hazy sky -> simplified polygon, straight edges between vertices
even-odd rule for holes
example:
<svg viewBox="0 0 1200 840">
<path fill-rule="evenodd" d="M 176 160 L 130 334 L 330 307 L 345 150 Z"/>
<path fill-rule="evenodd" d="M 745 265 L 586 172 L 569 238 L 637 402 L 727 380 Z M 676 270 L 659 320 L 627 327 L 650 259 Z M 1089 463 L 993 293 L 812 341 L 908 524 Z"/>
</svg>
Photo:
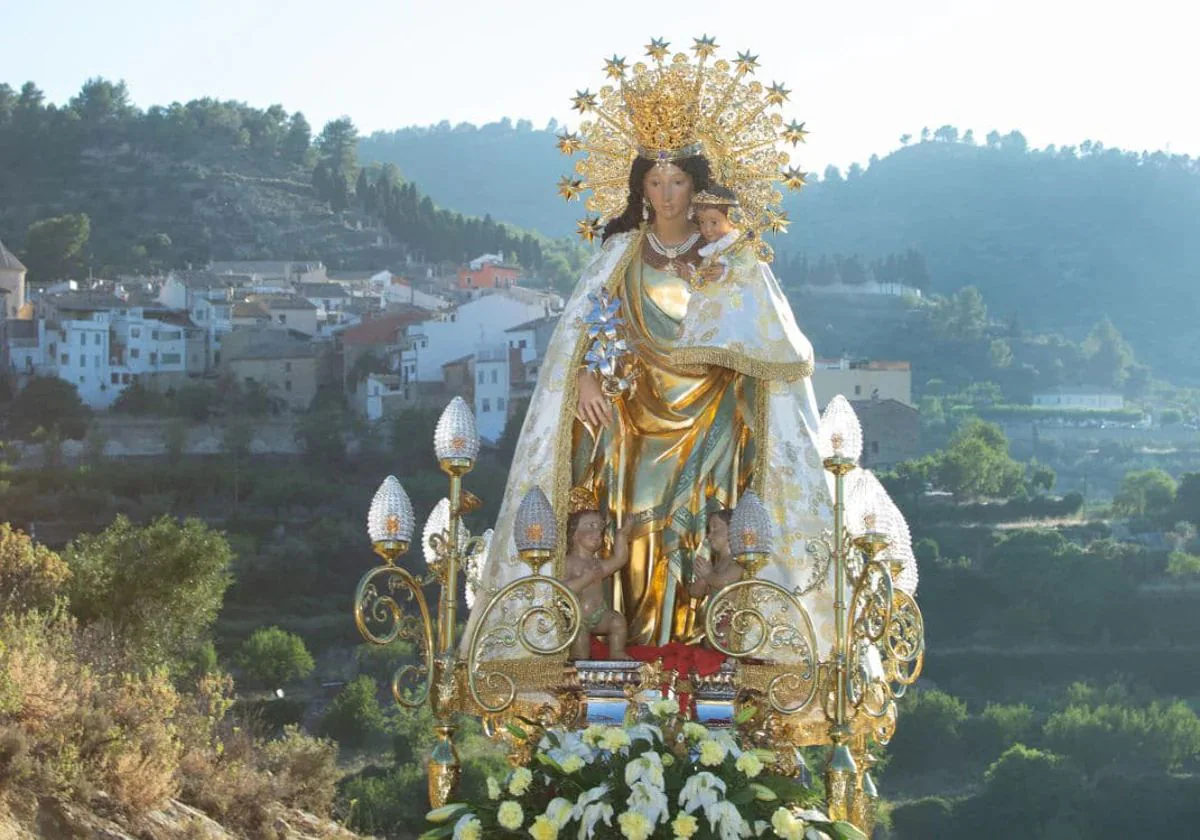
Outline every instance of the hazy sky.
<svg viewBox="0 0 1200 840">
<path fill-rule="evenodd" d="M 111 0 L 101 4 L 56 0 L 0 0 L 5 45 L 0 50 L 0 80 L 15 86 L 33 79 L 53 102 L 65 102 L 90 75 L 125 80 L 139 107 L 205 96 L 304 111 L 315 127 L 345 113 L 365 132 L 417 124 L 527 118 L 542 128 L 551 116 L 574 126 L 568 99 L 575 89 L 602 85 L 602 59 L 615 52 L 634 60 L 651 36 L 666 36 L 677 49 L 704 33 L 715 35 L 724 55 L 748 48 L 760 55 L 760 79 L 784 81 L 794 92 L 787 115 L 806 121 L 813 134 L 797 161 L 809 169 L 859 160 L 894 149 L 901 134 L 948 123 L 977 132 L 1021 130 L 1034 146 L 1099 140 L 1110 146 L 1200 154 L 1200 118 L 1195 111 L 1199 12 L 1182 0 L 1000 0 L 865 0 L 770 2 L 689 0 L 582 3 L 559 0 L 366 0 L 362 2 L 233 0 Z"/>
</svg>

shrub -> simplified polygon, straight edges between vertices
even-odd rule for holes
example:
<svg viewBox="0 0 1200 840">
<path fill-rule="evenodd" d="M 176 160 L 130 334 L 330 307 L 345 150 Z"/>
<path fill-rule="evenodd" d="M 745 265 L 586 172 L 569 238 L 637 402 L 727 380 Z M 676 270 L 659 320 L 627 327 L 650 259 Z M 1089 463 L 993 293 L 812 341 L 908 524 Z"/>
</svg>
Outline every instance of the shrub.
<svg viewBox="0 0 1200 840">
<path fill-rule="evenodd" d="M 70 571 L 66 563 L 54 552 L 42 545 L 34 543 L 24 532 L 14 529 L 7 523 L 0 523 L 0 614 L 50 609 L 60 590 L 70 577 Z"/>
<path fill-rule="evenodd" d="M 321 731 L 346 746 L 362 746 L 373 736 L 383 731 L 386 722 L 377 695 L 377 685 L 374 679 L 366 675 L 360 675 L 344 687 L 329 705 L 321 724 Z"/>
<path fill-rule="evenodd" d="M 1034 710 L 1023 704 L 1010 706 L 994 704 L 989 704 L 980 715 L 971 718 L 964 727 L 964 740 L 968 755 L 973 759 L 986 764 L 992 762 L 1015 743 L 1027 743 L 1029 735 L 1034 731 Z"/>
<path fill-rule="evenodd" d="M 933 796 L 894 806 L 891 812 L 892 829 L 899 840 L 929 840 L 929 838 L 948 837 L 952 835 L 953 808 L 950 802 L 943 798 Z"/>
<path fill-rule="evenodd" d="M 112 629 L 140 665 L 173 664 L 190 655 L 202 643 L 221 606 L 230 578 L 228 570 L 233 555 L 224 537 L 195 518 L 181 523 L 167 516 L 144 527 L 134 526 L 125 516 L 118 516 L 102 534 L 81 536 L 68 545 L 64 556 L 73 573 L 69 589 L 72 610 L 84 623 L 95 623 Z"/>
<path fill-rule="evenodd" d="M 294 680 L 306 678 L 315 668 L 313 659 L 301 638 L 297 635 L 273 626 L 258 629 L 243 643 L 237 656 L 237 663 L 252 681 L 267 688 L 279 687 Z"/>
<path fill-rule="evenodd" d="M 962 757 L 961 729 L 968 716 L 966 703 L 948 694 L 935 690 L 909 692 L 902 702 L 900 717 L 904 724 L 898 727 L 889 751 L 892 756 L 891 770 L 898 773 L 916 773 L 952 767 L 960 762 Z"/>
</svg>

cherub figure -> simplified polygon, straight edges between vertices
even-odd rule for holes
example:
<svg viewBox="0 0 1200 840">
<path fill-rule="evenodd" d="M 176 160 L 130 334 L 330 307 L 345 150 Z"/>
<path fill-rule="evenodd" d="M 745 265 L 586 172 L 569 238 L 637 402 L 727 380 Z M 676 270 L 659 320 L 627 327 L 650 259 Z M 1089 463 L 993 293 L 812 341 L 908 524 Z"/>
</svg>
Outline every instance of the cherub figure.
<svg viewBox="0 0 1200 840">
<path fill-rule="evenodd" d="M 601 560 L 600 553 L 604 543 L 605 518 L 599 510 L 579 510 L 569 515 L 567 527 L 568 550 L 565 559 L 565 585 L 578 596 L 583 615 L 583 626 L 572 647 L 572 659 L 589 659 L 591 635 L 606 635 L 611 659 L 618 660 L 632 659 L 626 651 L 627 623 L 624 616 L 610 607 L 605 597 L 603 583 L 629 562 L 629 540 L 633 525 L 629 519 L 617 530 L 611 556 L 606 560 Z"/>
<path fill-rule="evenodd" d="M 700 556 L 695 559 L 692 579 L 688 586 L 688 596 L 695 598 L 703 598 L 711 595 L 741 578 L 742 570 L 733 557 L 729 540 L 729 528 L 732 512 L 728 510 L 718 510 L 709 515 L 707 523 L 707 535 L 709 547 L 709 557 Z"/>
</svg>

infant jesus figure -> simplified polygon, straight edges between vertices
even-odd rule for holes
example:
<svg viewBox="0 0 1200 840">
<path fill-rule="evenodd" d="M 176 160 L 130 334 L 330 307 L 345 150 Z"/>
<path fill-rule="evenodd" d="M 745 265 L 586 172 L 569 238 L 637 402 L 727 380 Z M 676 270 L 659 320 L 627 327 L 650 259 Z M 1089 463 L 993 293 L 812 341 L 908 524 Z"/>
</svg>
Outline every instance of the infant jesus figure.
<svg viewBox="0 0 1200 840">
<path fill-rule="evenodd" d="M 599 510 L 580 510 L 569 516 L 567 528 L 568 549 L 565 559 L 565 584 L 578 598 L 582 611 L 582 627 L 572 646 L 571 659 L 589 659 L 591 635 L 606 635 L 610 653 L 609 658 L 615 660 L 631 660 L 626 650 L 627 624 L 623 615 L 610 607 L 605 597 L 603 583 L 629 562 L 629 539 L 633 523 L 628 520 L 616 532 L 611 556 L 606 560 L 601 560 L 600 553 L 604 543 L 605 518 Z"/>
</svg>

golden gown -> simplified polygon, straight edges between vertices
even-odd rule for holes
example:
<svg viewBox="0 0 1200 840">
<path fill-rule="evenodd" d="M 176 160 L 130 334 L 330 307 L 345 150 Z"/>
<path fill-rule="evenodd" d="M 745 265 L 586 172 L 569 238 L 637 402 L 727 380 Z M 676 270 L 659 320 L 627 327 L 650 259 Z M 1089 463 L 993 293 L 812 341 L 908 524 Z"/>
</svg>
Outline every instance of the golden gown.
<svg viewBox="0 0 1200 840">
<path fill-rule="evenodd" d="M 725 367 L 703 364 L 678 365 L 669 360 L 693 291 L 682 277 L 651 265 L 635 254 L 612 295 L 620 300 L 626 340 L 637 355 L 640 375 L 633 394 L 614 401 L 613 423 L 599 430 L 577 418 L 573 429 L 572 484 L 591 488 L 615 528 L 631 517 L 634 521 L 629 564 L 618 575 L 613 588 L 613 607 L 627 616 L 631 644 L 654 644 L 669 640 L 694 641 L 699 637 L 695 608 L 680 583 L 690 580 L 692 559 L 703 543 L 708 512 L 714 508 L 732 508 L 753 477 L 756 380 Z M 672 629 L 668 640 L 661 626 L 667 602 L 672 603 Z"/>
</svg>

